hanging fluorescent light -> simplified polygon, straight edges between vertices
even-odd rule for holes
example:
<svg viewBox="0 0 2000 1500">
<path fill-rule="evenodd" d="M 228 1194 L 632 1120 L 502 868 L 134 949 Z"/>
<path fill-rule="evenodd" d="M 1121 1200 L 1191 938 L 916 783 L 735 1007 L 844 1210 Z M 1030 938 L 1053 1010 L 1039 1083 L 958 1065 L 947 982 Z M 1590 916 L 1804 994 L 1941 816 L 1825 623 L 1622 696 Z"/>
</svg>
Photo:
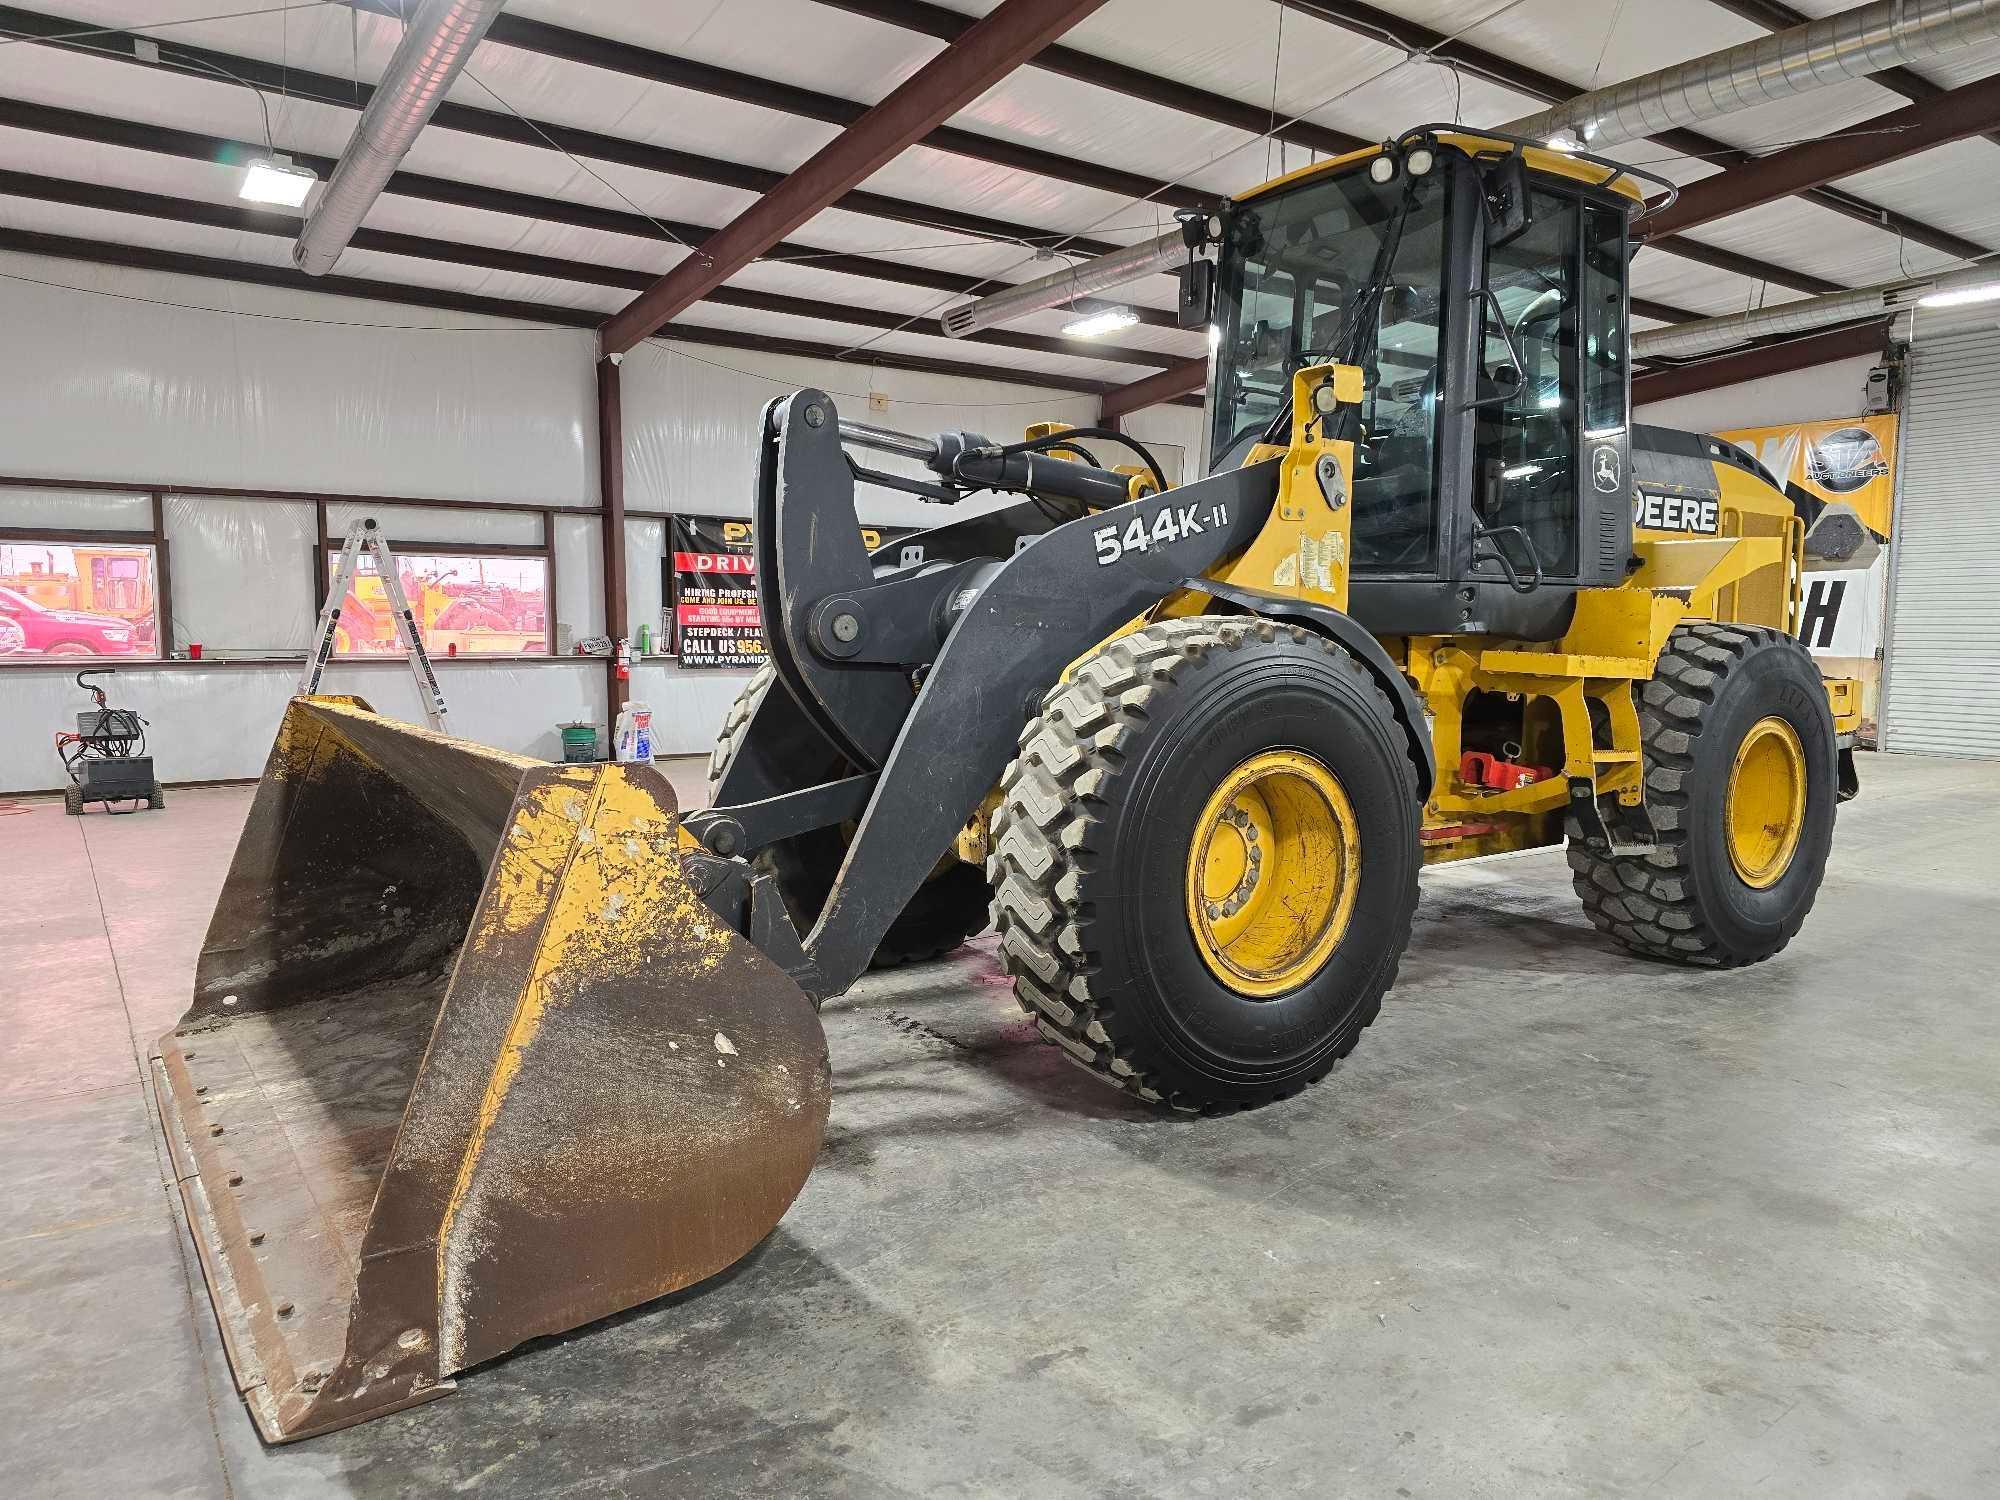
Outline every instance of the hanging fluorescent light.
<svg viewBox="0 0 2000 1500">
<path fill-rule="evenodd" d="M 318 179 L 312 169 L 296 165 L 287 156 L 275 155 L 268 158 L 257 158 L 249 161 L 238 195 L 246 201 L 296 208 L 303 206 L 311 189 Z"/>
<path fill-rule="evenodd" d="M 1967 305 L 2000 300 L 2000 279 L 1992 282 L 1931 292 L 1919 298 L 1919 306 L 1932 308 Z"/>
<path fill-rule="evenodd" d="M 1528 462 L 1506 468 L 1501 471 L 1502 480 L 1509 480 L 1530 477 L 1543 472 L 1543 466 L 1535 462 Z"/>
<path fill-rule="evenodd" d="M 1095 338 L 1135 324 L 1139 321 L 1137 313 L 1127 306 L 1115 306 L 1071 322 L 1062 328 L 1063 336 L 1077 338 Z"/>
</svg>

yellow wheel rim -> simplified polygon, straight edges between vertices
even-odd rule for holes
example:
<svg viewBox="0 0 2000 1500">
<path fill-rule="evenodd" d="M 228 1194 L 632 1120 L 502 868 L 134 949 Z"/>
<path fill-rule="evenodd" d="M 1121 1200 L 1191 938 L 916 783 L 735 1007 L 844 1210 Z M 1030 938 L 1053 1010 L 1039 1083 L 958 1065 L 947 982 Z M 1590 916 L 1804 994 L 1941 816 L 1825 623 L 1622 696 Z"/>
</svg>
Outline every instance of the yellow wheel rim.
<svg viewBox="0 0 2000 1500">
<path fill-rule="evenodd" d="M 1236 992 L 1261 999 L 1293 989 L 1317 972 L 1337 949 L 1351 920 L 1359 888 L 1360 838 L 1353 806 L 1336 776 L 1316 758 L 1296 750 L 1263 751 L 1238 765 L 1208 799 L 1196 823 L 1186 869 L 1186 910 L 1198 949 L 1214 977 Z"/>
<path fill-rule="evenodd" d="M 1795 853 L 1804 826 L 1807 795 L 1806 761 L 1800 740 L 1790 724 L 1778 716 L 1767 716 L 1753 725 L 1736 752 L 1727 788 L 1725 819 L 1730 858 L 1738 876 L 1752 888 L 1768 888 L 1782 878 Z"/>
</svg>

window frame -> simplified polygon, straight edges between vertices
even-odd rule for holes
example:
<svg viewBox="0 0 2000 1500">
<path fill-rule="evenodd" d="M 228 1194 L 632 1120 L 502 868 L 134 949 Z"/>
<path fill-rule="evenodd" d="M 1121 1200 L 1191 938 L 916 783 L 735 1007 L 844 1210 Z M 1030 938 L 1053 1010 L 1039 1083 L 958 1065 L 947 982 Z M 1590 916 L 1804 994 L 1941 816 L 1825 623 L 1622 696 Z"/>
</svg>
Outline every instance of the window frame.
<svg viewBox="0 0 2000 1500">
<path fill-rule="evenodd" d="M 1353 578 L 1373 584 L 1436 580 L 1447 571 L 1452 524 L 1446 517 L 1452 507 L 1443 482 L 1446 471 L 1448 426 L 1445 421 L 1445 393 L 1441 387 L 1434 395 L 1429 434 L 1429 533 L 1425 558 L 1417 564 L 1383 568 L 1353 566 Z M 1438 359 L 1443 362 L 1456 317 L 1450 272 L 1466 220 L 1463 185 L 1472 159 L 1456 148 L 1440 153 L 1431 190 L 1438 192 L 1437 250 L 1440 268 L 1437 319 Z M 1245 290 L 1239 265 L 1237 279 L 1220 276 L 1214 318 L 1218 332 L 1217 349 L 1211 359 L 1209 400 L 1204 409 L 1204 441 L 1210 466 L 1222 463 L 1231 449 L 1223 448 L 1221 352 L 1233 348 L 1242 328 Z M 1273 194 L 1277 200 L 1367 173 L 1367 163 L 1358 161 L 1340 171 Z M 1296 329 L 1302 301 L 1298 279 L 1293 275 L 1293 316 Z M 1407 183 L 1400 177 L 1391 192 L 1407 191 Z M 1248 206 L 1262 207 L 1261 197 Z"/>
<path fill-rule="evenodd" d="M 1582 576 L 1585 466 L 1583 289 L 1587 270 L 1584 257 L 1586 212 L 1595 200 L 1588 195 L 1545 180 L 1535 180 L 1530 189 L 1535 198 L 1555 201 L 1558 212 L 1570 215 L 1565 256 L 1572 283 L 1567 302 L 1558 315 L 1558 328 L 1567 330 L 1568 338 L 1557 340 L 1559 364 L 1555 386 L 1568 397 L 1562 416 L 1568 442 L 1570 471 L 1569 554 L 1555 566 L 1542 558 L 1546 580 L 1553 583 L 1570 583 Z M 1498 518 L 1483 518 L 1479 513 L 1480 488 L 1484 481 L 1479 456 L 1479 421 L 1474 422 L 1470 502 L 1475 523 L 1509 524 Z M 1479 342 L 1478 372 L 1486 370 L 1491 309 L 1482 295 L 1476 313 Z M 1482 237 L 1479 268 L 1480 285 L 1491 288 L 1493 255 L 1509 247 L 1496 247 Z M 1521 369 L 1521 398 L 1532 394 L 1527 369 Z M 1511 399 L 1490 409 L 1503 416 L 1513 407 Z"/>
<path fill-rule="evenodd" d="M 171 659 L 176 649 L 172 611 L 170 553 L 164 530 L 163 494 L 151 491 L 151 530 L 0 527 L 0 545 L 61 547 L 72 550 L 143 549 L 150 553 L 151 648 L 127 653 L 50 656 L 43 653 L 17 652 L 0 657 L 0 666 L 40 666 L 71 661 L 153 665 Z M 101 610 L 87 609 L 83 612 L 105 613 Z"/>
<path fill-rule="evenodd" d="M 451 655 L 425 640 L 426 648 L 436 660 L 484 662 L 562 660 L 557 647 L 557 607 L 556 510 L 544 509 L 536 512 L 541 518 L 542 540 L 538 543 L 497 543 L 446 541 L 396 540 L 387 521 L 382 529 L 398 562 L 410 557 L 484 557 L 540 560 L 544 568 L 545 618 L 542 649 L 516 652 L 486 652 Z M 346 538 L 329 533 L 327 501 L 315 502 L 317 541 L 310 552 L 315 617 L 325 610 L 332 574 Z M 336 652 L 329 659 L 344 664 L 358 664 L 398 658 L 374 653 Z"/>
</svg>

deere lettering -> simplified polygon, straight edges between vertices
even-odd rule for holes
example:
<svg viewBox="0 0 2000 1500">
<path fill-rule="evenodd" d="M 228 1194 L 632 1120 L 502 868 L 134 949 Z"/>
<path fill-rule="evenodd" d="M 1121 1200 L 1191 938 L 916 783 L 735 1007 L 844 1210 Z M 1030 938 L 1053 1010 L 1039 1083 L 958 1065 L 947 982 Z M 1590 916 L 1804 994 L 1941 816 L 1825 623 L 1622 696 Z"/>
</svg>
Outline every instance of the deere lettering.
<svg viewBox="0 0 2000 1500">
<path fill-rule="evenodd" d="M 1714 535 L 1719 533 L 1719 500 L 1711 498 L 1642 492 L 1637 495 L 1634 510 L 1634 525 L 1641 529 L 1682 533 Z"/>
</svg>

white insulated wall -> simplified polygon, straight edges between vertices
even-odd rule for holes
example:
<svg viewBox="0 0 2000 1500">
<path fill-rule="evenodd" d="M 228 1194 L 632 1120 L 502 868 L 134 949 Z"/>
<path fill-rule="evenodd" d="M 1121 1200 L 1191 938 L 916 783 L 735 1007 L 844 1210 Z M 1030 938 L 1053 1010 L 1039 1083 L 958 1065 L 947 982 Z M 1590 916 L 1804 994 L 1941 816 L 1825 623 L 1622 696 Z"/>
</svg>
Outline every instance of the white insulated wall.
<svg viewBox="0 0 2000 1500">
<path fill-rule="evenodd" d="M 585 505 L 595 503 L 595 408 L 590 339 L 579 330 L 541 330 L 490 318 L 0 252 L 0 274 L 0 294 L 6 358 L 0 360 L 0 468 L 9 473 L 116 478 L 189 484 Z M 241 316 L 163 305 L 234 309 Z"/>
<path fill-rule="evenodd" d="M 1001 441 L 1018 440 L 1032 422 L 1054 419 L 1084 426 L 1096 422 L 1096 397 L 995 382 L 871 368 L 861 359 L 848 363 L 656 342 L 634 349 L 621 367 L 627 508 L 737 517 L 750 515 L 763 410 L 768 401 L 807 385 L 829 394 L 842 418 L 922 434 L 964 428 Z M 948 509 L 873 485 L 857 489 L 857 511 L 864 525 L 931 527 L 969 513 L 962 507 Z M 871 468 L 923 475 L 923 469 L 878 453 L 862 455 Z M 869 401 L 870 393 L 888 398 L 878 408 Z"/>
<path fill-rule="evenodd" d="M 597 498 L 595 390 L 591 335 L 463 314 L 0 253 L 0 473 L 163 483 L 177 640 L 203 642 L 206 654 L 302 652 L 311 634 L 312 506 L 254 499 L 261 488 L 593 507 Z M 628 508 L 726 516 L 749 514 L 762 406 L 774 396 L 814 383 L 860 420 L 921 432 L 961 426 L 1012 439 L 1032 420 L 1094 421 L 1094 397 L 742 351 L 653 344 L 637 348 L 621 367 Z M 178 782 L 256 776 L 299 665 L 220 663 L 212 667 L 121 665 L 112 696 L 149 718 L 161 778 Z M 439 663 L 456 733 L 515 751 L 555 758 L 559 722 L 608 719 L 604 667 L 599 660 Z M 78 663 L 0 670 L 0 792 L 55 788 L 62 778 L 50 737 L 88 703 L 71 679 Z M 658 657 L 635 666 L 631 695 L 653 707 L 664 751 L 705 752 L 747 673 L 688 670 Z M 557 516 L 555 617 L 581 638 L 605 628 L 599 517 Z M 0 489 L 0 526 L 151 529 L 146 496 Z M 400 541 L 535 542 L 540 518 L 502 511 L 393 508 L 379 513 Z M 631 627 L 662 624 L 665 522 L 627 520 L 627 585 Z M 327 689 L 360 694 L 386 713 L 420 722 L 417 697 L 400 663 L 336 667 Z M 902 526 L 939 525 L 943 509 L 866 487 L 856 499 L 864 523 Z M 172 484 L 242 489 L 243 499 L 175 494 Z M 356 507 L 328 506 L 335 534 Z M 886 410 L 870 410 L 869 392 L 888 396 Z"/>
<path fill-rule="evenodd" d="M 1875 356 L 1864 356 L 1636 407 L 1633 418 L 1640 423 L 1699 433 L 1820 420 L 1862 412 L 1867 372 L 1882 361 Z"/>
</svg>

